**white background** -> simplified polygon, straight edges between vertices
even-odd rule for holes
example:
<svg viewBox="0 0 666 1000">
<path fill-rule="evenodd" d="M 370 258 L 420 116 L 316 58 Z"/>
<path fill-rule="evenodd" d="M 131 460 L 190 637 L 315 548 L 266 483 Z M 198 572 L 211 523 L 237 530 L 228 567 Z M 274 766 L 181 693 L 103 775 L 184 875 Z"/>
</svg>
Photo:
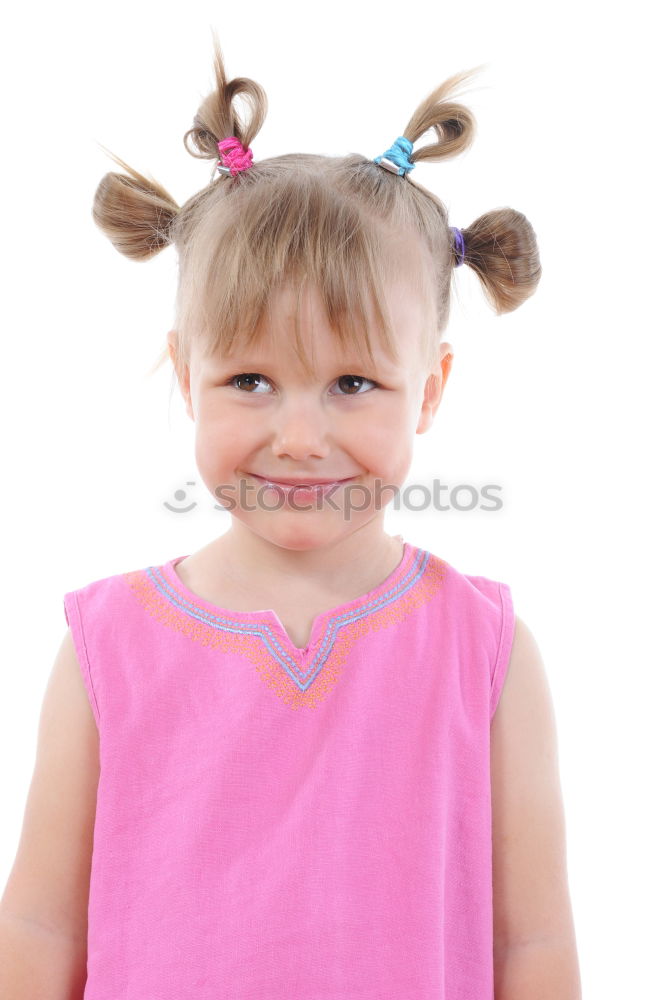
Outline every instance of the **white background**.
<svg viewBox="0 0 666 1000">
<path fill-rule="evenodd" d="M 463 98 L 478 118 L 478 137 L 469 151 L 451 162 L 417 164 L 415 178 L 445 200 L 452 225 L 464 227 L 486 210 L 506 205 L 524 211 L 538 234 L 544 275 L 536 295 L 514 313 L 497 318 L 487 304 L 475 275 L 465 267 L 455 271 L 451 319 L 445 335 L 455 348 L 455 362 L 435 426 L 417 441 L 411 481 L 502 485 L 501 512 L 389 512 L 386 527 L 448 560 L 460 571 L 506 581 L 543 654 L 556 710 L 561 774 L 566 810 L 569 873 L 585 1000 L 663 996 L 664 801 L 663 682 L 663 443 L 664 331 L 663 90 L 658 33 L 645 4 L 488 2 L 403 4 L 197 3 L 175 5 L 116 1 L 108 6 L 34 3 L 5 16 L 1 45 L 3 267 L 2 500 L 4 654 L 0 674 L 1 807 L 0 882 L 5 883 L 16 850 L 34 758 L 40 703 L 53 660 L 66 628 L 61 595 L 94 580 L 192 552 L 226 529 L 228 517 L 197 482 L 192 430 L 167 365 L 149 375 L 172 321 L 177 263 L 173 247 L 141 265 L 121 256 L 94 225 L 90 212 L 96 184 L 114 165 L 97 143 L 159 180 L 180 203 L 209 181 L 211 163 L 188 156 L 181 139 L 213 81 L 211 26 L 218 31 L 229 75 L 255 78 L 267 91 L 270 113 L 252 145 L 255 159 L 291 152 L 378 155 L 401 133 L 418 102 L 453 71 L 486 65 Z M 163 505 L 181 487 L 198 505 L 187 516 L 170 513 Z"/>
</svg>

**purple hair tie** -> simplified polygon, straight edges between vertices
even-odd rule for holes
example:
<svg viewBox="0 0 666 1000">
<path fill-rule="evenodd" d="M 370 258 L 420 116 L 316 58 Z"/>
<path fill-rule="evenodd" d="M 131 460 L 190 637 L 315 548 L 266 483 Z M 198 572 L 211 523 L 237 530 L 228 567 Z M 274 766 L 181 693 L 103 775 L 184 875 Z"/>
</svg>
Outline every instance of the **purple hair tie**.
<svg viewBox="0 0 666 1000">
<path fill-rule="evenodd" d="M 455 236 L 454 247 L 454 252 L 456 259 L 454 266 L 457 267 L 461 266 L 464 262 L 465 254 L 465 245 L 463 235 L 460 229 L 456 227 L 450 227 Z"/>
</svg>

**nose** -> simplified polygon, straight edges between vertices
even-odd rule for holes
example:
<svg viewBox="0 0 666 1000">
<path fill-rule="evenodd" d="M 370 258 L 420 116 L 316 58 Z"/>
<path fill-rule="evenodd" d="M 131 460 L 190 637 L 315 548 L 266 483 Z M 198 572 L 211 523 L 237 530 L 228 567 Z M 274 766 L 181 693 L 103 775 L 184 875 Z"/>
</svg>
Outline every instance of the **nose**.
<svg viewBox="0 0 666 1000">
<path fill-rule="evenodd" d="M 285 400 L 272 420 L 273 438 L 272 450 L 276 457 L 290 457 L 297 461 L 301 462 L 312 456 L 323 458 L 329 455 L 330 447 L 328 440 L 329 422 L 321 404 L 303 393 L 290 400 Z"/>
</svg>

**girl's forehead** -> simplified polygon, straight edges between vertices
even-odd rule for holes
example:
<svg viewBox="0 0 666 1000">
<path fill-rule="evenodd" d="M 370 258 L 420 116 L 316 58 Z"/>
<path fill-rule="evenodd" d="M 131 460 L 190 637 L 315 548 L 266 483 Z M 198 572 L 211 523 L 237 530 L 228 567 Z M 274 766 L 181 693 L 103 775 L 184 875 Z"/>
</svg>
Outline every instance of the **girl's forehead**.
<svg viewBox="0 0 666 1000">
<path fill-rule="evenodd" d="M 350 356 L 365 357 L 365 350 L 360 347 L 367 341 L 374 359 L 388 364 L 391 360 L 372 305 L 366 300 L 364 310 L 360 309 L 352 321 L 357 344 L 344 344 L 338 331 L 331 327 L 322 295 L 314 285 L 304 285 L 299 295 L 292 287 L 282 287 L 273 291 L 269 297 L 262 319 L 256 332 L 257 341 L 268 350 L 284 351 L 295 347 L 297 331 L 302 341 L 313 353 L 338 356 L 342 359 Z M 413 349 L 418 342 L 425 316 L 423 298 L 405 281 L 395 281 L 383 290 L 391 326 L 391 337 L 399 357 Z"/>
<path fill-rule="evenodd" d="M 385 343 L 373 304 L 369 300 L 360 304 L 356 315 L 347 319 L 354 335 L 349 343 L 344 343 L 339 329 L 332 325 L 323 296 L 314 284 L 303 282 L 299 287 L 289 284 L 277 286 L 268 294 L 258 323 L 244 331 L 239 330 L 234 334 L 232 346 L 234 355 L 241 349 L 244 353 L 248 346 L 260 348 L 262 352 L 289 350 L 299 340 L 312 350 L 347 354 L 356 341 L 359 346 L 367 340 L 374 356 L 385 354 Z M 392 283 L 384 289 L 385 303 L 396 349 L 403 343 L 407 348 L 423 327 L 424 313 L 422 297 L 405 281 Z M 219 353 L 225 352 L 218 339 L 217 346 Z M 205 351 L 205 337 L 201 343 Z"/>
<path fill-rule="evenodd" d="M 414 354 L 420 353 L 425 319 L 422 297 L 407 281 L 394 281 L 385 290 L 385 302 L 391 325 L 391 337 L 397 357 L 392 358 L 373 309 L 367 303 L 351 321 L 352 338 L 342 338 L 340 330 L 331 326 L 322 294 L 313 283 L 287 284 L 274 288 L 268 296 L 260 319 L 253 329 L 236 332 L 228 348 L 219 339 L 214 343 L 200 336 L 192 346 L 192 355 L 203 363 L 236 362 L 246 364 L 262 362 L 300 364 L 304 352 L 311 368 L 333 364 L 374 366 L 385 371 L 395 372 L 412 366 Z"/>
<path fill-rule="evenodd" d="M 264 319 L 270 318 L 279 324 L 292 325 L 298 317 L 302 323 L 309 319 L 318 326 L 327 325 L 326 309 L 323 295 L 316 285 L 310 282 L 304 282 L 298 289 L 292 284 L 284 284 L 273 289 L 268 296 Z M 406 274 L 395 278 L 383 286 L 386 304 L 395 324 L 399 320 L 404 323 L 405 318 L 423 310 L 422 291 L 412 284 Z M 371 310 L 370 297 L 364 296 L 366 309 Z"/>
<path fill-rule="evenodd" d="M 202 366 L 243 366 L 255 370 L 267 365 L 275 369 L 304 367 L 293 335 L 283 329 L 272 329 L 252 339 L 238 339 L 231 350 L 207 350 L 202 346 L 196 354 Z M 345 345 L 327 329 L 302 328 L 301 339 L 312 371 L 326 373 L 331 366 L 344 367 L 350 370 L 369 367 L 387 373 L 397 373 L 406 366 L 401 358 L 397 362 L 389 356 L 379 339 L 371 335 L 371 356 L 353 344 Z"/>
</svg>

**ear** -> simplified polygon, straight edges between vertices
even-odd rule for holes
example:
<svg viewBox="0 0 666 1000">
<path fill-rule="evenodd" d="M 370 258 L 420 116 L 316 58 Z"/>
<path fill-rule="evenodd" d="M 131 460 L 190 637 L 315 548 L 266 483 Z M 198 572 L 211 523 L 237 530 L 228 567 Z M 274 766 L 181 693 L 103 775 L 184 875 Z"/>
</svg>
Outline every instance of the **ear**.
<svg viewBox="0 0 666 1000">
<path fill-rule="evenodd" d="M 432 424 L 440 403 L 445 385 L 449 375 L 453 359 L 453 351 L 451 345 L 447 342 L 442 342 L 439 346 L 440 359 L 438 365 L 429 373 L 425 384 L 423 398 L 416 433 L 424 433 Z"/>
<path fill-rule="evenodd" d="M 167 335 L 167 341 L 169 354 L 177 376 L 181 393 L 185 401 L 187 415 L 194 421 L 190 387 L 190 372 L 189 365 L 185 364 L 179 364 L 177 353 L 177 330 L 170 330 Z"/>
</svg>

